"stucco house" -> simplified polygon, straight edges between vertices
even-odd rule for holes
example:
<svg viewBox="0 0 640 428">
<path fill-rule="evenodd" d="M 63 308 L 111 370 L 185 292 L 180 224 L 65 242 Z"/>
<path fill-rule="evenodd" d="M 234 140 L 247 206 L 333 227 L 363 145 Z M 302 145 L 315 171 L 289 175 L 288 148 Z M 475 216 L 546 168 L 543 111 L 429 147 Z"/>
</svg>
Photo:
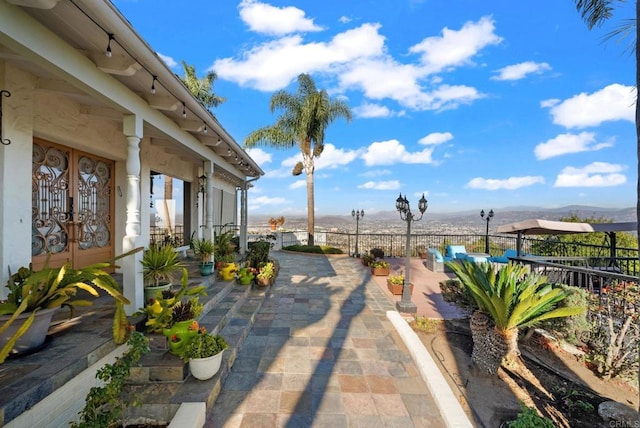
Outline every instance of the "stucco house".
<svg viewBox="0 0 640 428">
<path fill-rule="evenodd" d="M 69 261 L 78 266 L 104 260 L 132 249 L 149 246 L 153 215 L 153 177 L 162 176 L 178 179 L 181 202 L 177 209 L 183 216 L 180 241 L 187 243 L 192 234 L 211 238 L 218 225 L 239 223 L 241 247 L 246 247 L 247 188 L 264 173 L 210 112 L 198 102 L 176 76 L 109 0 L 0 0 L 0 218 L 0 284 L 6 283 L 9 273 L 32 262 L 39 267 L 49 255 L 52 266 Z M 130 314 L 143 304 L 141 252 L 121 262 L 126 297 L 132 302 L 127 309 Z M 4 287 L 0 287 L 0 298 L 7 296 Z"/>
</svg>

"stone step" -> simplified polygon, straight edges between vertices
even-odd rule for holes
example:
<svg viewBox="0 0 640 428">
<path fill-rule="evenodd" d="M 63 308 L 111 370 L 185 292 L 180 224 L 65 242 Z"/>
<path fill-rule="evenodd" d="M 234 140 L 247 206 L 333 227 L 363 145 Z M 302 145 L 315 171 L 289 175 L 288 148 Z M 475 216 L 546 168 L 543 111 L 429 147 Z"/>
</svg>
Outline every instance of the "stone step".
<svg viewBox="0 0 640 428">
<path fill-rule="evenodd" d="M 245 299 L 237 310 L 226 315 L 221 314 L 215 315 L 209 312 L 210 321 L 203 317 L 203 323 L 214 322 L 213 318 L 220 317 L 225 320 L 223 325 L 217 333 L 221 334 L 227 341 L 229 346 L 224 352 L 219 372 L 209 380 L 201 381 L 187 375 L 183 382 L 158 382 L 146 384 L 129 384 L 129 390 L 142 405 L 130 408 L 128 416 L 133 419 L 142 415 L 155 420 L 170 420 L 167 416 L 173 415 L 182 402 L 205 402 L 208 409 L 213 406 L 245 340 L 256 320 L 257 314 L 270 291 L 269 286 L 265 289 L 245 286 L 235 286 L 230 295 L 240 292 L 246 292 Z M 188 364 L 185 369 L 188 374 Z M 223 300 L 220 305 L 227 303 Z"/>
<path fill-rule="evenodd" d="M 208 332 L 216 334 L 223 329 L 230 317 L 234 315 L 244 303 L 250 291 L 249 287 L 235 285 L 233 281 L 219 281 L 213 282 L 207 278 L 207 282 L 197 283 L 193 285 L 207 285 L 207 296 L 200 296 L 200 302 L 204 304 L 204 309 L 198 321 L 200 325 L 206 327 Z M 166 347 L 166 338 L 161 335 L 153 335 L 150 340 L 157 343 L 162 343 L 163 346 L 151 346 L 151 351 L 140 359 L 140 366 L 132 368 L 129 382 L 135 384 L 142 384 L 158 382 L 183 382 L 188 374 L 187 364 L 169 352 Z"/>
</svg>

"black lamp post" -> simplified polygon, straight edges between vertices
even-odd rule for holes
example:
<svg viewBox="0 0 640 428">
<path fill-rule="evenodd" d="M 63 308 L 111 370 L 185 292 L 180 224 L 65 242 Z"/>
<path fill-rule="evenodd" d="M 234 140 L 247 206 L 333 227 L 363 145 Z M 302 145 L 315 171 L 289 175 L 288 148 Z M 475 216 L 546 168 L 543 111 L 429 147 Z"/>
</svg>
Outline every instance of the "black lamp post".
<svg viewBox="0 0 640 428">
<path fill-rule="evenodd" d="M 359 229 L 359 221 L 361 217 L 364 217 L 364 213 L 365 214 L 363 210 L 358 211 L 356 210 L 352 210 L 351 214 L 356 220 L 356 229 L 355 246 L 355 250 L 354 257 L 359 257 L 358 243 Z"/>
<path fill-rule="evenodd" d="M 494 217 L 494 211 L 491 209 L 487 215 L 486 218 L 486 222 L 485 243 L 485 253 L 489 255 L 489 241 L 488 237 L 489 225 L 490 220 Z M 485 215 L 484 209 L 483 211 L 482 209 L 480 213 L 480 217 L 484 219 Z"/>
<path fill-rule="evenodd" d="M 400 194 L 399 198 L 396 201 L 396 208 L 399 212 L 402 220 L 407 222 L 406 249 L 406 254 L 405 271 L 402 298 L 396 305 L 399 312 L 410 313 L 417 313 L 417 306 L 411 301 L 410 280 L 410 263 L 411 251 L 410 244 L 411 222 L 414 221 L 419 221 L 422 217 L 428 206 L 427 201 L 423 194 L 418 204 L 418 208 L 420 213 L 420 217 L 417 217 L 411 213 L 410 206 L 408 200 Z"/>
</svg>

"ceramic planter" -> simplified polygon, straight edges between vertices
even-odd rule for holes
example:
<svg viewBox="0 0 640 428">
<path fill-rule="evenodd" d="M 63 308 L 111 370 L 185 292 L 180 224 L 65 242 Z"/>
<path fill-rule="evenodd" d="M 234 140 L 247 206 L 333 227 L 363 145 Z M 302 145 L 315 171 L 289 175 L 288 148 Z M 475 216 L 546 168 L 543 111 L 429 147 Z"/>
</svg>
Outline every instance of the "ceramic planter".
<svg viewBox="0 0 640 428">
<path fill-rule="evenodd" d="M 157 294 L 170 289 L 172 287 L 172 283 L 167 283 L 165 284 L 161 284 L 157 286 L 149 286 L 145 285 L 144 290 L 144 298 L 145 304 L 148 303 L 151 298 L 156 298 Z"/>
<path fill-rule="evenodd" d="M 169 351 L 175 355 L 179 354 L 186 345 L 190 343 L 193 338 L 198 334 L 198 330 L 190 330 L 189 327 L 193 324 L 195 320 L 188 320 L 175 323 L 170 329 L 163 329 L 163 334 L 168 340 Z"/>
<path fill-rule="evenodd" d="M 387 281 L 387 285 L 390 292 L 394 295 L 402 295 L 403 289 L 403 284 L 397 284 L 391 283 L 388 279 Z M 414 286 L 415 285 L 411 284 L 410 284 L 410 291 L 412 295 Z"/>
<path fill-rule="evenodd" d="M 239 277 L 237 280 L 240 285 L 250 285 L 253 280 L 253 276 L 241 276 L 243 277 Z"/>
<path fill-rule="evenodd" d="M 189 366 L 191 373 L 196 379 L 201 380 L 205 380 L 209 379 L 215 375 L 219 370 L 221 365 L 222 357 L 224 351 L 222 351 L 212 357 L 189 359 Z"/>
<path fill-rule="evenodd" d="M 235 263 L 229 263 L 219 269 L 219 274 L 221 279 L 226 281 L 233 280 L 234 278 L 235 272 L 237 271 L 238 267 Z"/>
<path fill-rule="evenodd" d="M 214 264 L 215 263 L 211 262 L 206 263 L 204 262 L 200 264 L 200 274 L 203 276 L 208 276 L 212 274 L 213 272 Z"/>
<path fill-rule="evenodd" d="M 42 309 L 37 311 L 34 321 L 27 331 L 16 341 L 11 354 L 19 354 L 35 350 L 44 344 L 49 327 L 54 313 L 59 308 L 52 308 L 50 309 Z M 4 346 L 32 313 L 28 312 L 20 315 L 15 320 L 0 336 L 0 349 Z M 11 316 L 0 316 L 0 325 L 3 325 Z"/>
</svg>

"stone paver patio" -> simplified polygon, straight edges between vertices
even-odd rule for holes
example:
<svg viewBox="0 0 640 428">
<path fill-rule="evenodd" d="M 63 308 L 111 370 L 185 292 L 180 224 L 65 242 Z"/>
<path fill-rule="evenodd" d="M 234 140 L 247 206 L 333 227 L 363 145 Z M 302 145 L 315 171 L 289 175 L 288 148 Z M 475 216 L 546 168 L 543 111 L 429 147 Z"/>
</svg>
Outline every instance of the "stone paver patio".
<svg viewBox="0 0 640 428">
<path fill-rule="evenodd" d="M 439 427 L 445 424 L 407 349 L 386 316 L 386 311 L 395 309 L 395 305 L 385 290 L 378 285 L 358 260 L 345 257 L 329 257 L 274 253 L 282 265 L 278 280 L 265 301 L 214 406 L 208 412 L 207 427 L 369 427 Z"/>
</svg>

